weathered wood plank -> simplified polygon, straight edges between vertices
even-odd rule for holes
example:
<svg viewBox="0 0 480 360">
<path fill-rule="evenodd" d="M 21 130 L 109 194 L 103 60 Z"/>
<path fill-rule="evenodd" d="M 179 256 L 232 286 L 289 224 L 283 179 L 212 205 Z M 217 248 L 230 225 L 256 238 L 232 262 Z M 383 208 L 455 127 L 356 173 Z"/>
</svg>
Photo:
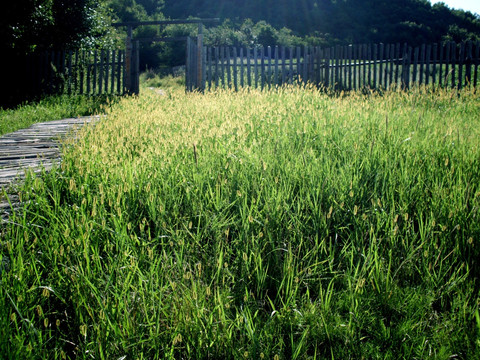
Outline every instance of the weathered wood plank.
<svg viewBox="0 0 480 360">
<path fill-rule="evenodd" d="M 67 119 L 43 123 L 34 124 L 30 128 L 17 131 L 0 137 L 0 188 L 5 188 L 13 183 L 22 179 L 26 168 L 31 168 L 35 172 L 39 172 L 45 169 L 49 169 L 55 164 L 60 164 L 60 155 L 59 144 L 61 139 L 70 136 L 74 136 L 76 130 L 85 124 L 98 120 L 99 116 L 89 118 Z"/>
</svg>

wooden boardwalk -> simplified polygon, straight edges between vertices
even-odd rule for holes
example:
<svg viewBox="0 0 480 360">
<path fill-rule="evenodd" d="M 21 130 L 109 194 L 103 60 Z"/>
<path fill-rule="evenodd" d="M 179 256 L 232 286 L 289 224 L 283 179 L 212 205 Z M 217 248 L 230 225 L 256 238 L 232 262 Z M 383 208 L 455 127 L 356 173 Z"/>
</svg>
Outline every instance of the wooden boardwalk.
<svg viewBox="0 0 480 360">
<path fill-rule="evenodd" d="M 98 115 L 97 117 L 89 117 L 73 118 L 34 124 L 29 128 L 20 130 L 0 137 L 0 218 L 6 218 L 11 210 L 11 207 L 8 201 L 2 194 L 4 189 L 8 191 L 10 187 L 21 182 L 24 178 L 26 169 L 32 169 L 33 172 L 38 173 L 43 169 L 50 170 L 54 164 L 59 164 L 61 159 L 59 144 L 62 138 L 74 135 L 75 131 L 85 124 L 93 122 L 99 119 Z M 13 194 L 8 197 L 14 208 L 18 207 L 18 199 Z"/>
</svg>

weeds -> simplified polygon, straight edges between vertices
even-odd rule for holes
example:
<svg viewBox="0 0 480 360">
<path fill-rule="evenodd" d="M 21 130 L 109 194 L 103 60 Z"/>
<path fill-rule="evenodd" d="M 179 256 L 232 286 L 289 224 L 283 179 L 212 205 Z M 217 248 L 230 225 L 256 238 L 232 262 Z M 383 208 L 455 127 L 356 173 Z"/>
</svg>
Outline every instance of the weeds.
<svg viewBox="0 0 480 360">
<path fill-rule="evenodd" d="M 0 351 L 12 358 L 21 357 L 138 358 L 244 358 L 261 359 L 478 357 L 479 321 L 478 255 L 480 190 L 479 107 L 478 96 L 467 90 L 454 97 L 448 92 L 431 93 L 424 91 L 365 96 L 328 97 L 313 89 L 286 88 L 268 92 L 246 91 L 185 95 L 180 88 L 160 97 L 150 94 L 117 102 L 108 112 L 108 120 L 83 128 L 74 146 L 65 143 L 63 165 L 40 178 L 29 178 L 20 195 L 27 201 L 21 216 L 2 226 L 0 254 L 10 265 L 0 278 Z"/>
</svg>

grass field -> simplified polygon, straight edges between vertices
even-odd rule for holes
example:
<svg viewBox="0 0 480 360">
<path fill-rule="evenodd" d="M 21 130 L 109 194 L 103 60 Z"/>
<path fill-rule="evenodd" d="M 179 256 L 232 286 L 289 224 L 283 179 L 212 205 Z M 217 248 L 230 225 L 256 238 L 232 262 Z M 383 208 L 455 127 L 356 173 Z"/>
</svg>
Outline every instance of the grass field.
<svg viewBox="0 0 480 360">
<path fill-rule="evenodd" d="M 75 143 L 65 144 L 63 166 L 39 178 L 30 177 L 19 191 L 25 208 L 0 228 L 0 353 L 7 358 L 184 359 L 448 359 L 480 358 L 479 274 L 480 236 L 480 96 L 467 90 L 460 93 L 419 91 L 365 96 L 357 94 L 332 97 L 312 89 L 287 88 L 268 92 L 247 91 L 192 94 L 171 90 L 164 96 L 148 93 L 113 104 L 106 119 L 93 127 L 85 127 Z"/>
</svg>

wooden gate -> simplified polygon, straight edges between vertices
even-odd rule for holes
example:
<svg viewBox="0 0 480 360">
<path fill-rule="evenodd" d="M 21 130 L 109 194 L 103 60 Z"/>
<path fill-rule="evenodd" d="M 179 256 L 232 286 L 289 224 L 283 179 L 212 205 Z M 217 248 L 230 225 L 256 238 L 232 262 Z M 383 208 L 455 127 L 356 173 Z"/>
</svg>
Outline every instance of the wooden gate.
<svg viewBox="0 0 480 360">
<path fill-rule="evenodd" d="M 219 23 L 219 18 L 212 19 L 171 20 L 157 21 L 127 22 L 111 24 L 116 27 L 127 27 L 126 52 L 126 88 L 129 93 L 139 94 L 139 42 L 145 42 L 182 41 L 186 40 L 187 44 L 186 53 L 186 91 L 203 91 L 205 88 L 206 53 L 203 46 L 203 23 Z M 198 34 L 196 38 L 188 37 L 166 38 L 153 37 L 138 39 L 132 39 L 133 35 L 133 29 L 140 26 L 153 25 L 170 25 L 172 24 L 198 24 Z"/>
</svg>

